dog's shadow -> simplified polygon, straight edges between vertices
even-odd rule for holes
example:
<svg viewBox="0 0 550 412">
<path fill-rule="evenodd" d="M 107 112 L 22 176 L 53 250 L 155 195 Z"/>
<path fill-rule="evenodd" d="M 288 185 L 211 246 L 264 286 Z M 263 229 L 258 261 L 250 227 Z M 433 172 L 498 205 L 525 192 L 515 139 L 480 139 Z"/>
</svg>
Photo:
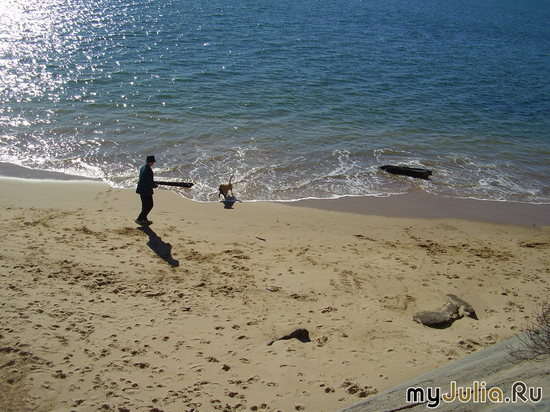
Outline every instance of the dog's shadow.
<svg viewBox="0 0 550 412">
<path fill-rule="evenodd" d="M 171 252 L 172 246 L 168 243 L 164 242 L 149 226 L 143 226 L 138 229 L 140 230 L 149 236 L 147 244 L 158 256 L 164 260 L 173 267 L 178 267 L 180 262 L 172 257 Z"/>
<path fill-rule="evenodd" d="M 234 204 L 237 202 L 242 202 L 233 196 L 228 196 L 222 201 L 220 202 L 224 204 L 224 209 L 233 209 Z"/>
</svg>

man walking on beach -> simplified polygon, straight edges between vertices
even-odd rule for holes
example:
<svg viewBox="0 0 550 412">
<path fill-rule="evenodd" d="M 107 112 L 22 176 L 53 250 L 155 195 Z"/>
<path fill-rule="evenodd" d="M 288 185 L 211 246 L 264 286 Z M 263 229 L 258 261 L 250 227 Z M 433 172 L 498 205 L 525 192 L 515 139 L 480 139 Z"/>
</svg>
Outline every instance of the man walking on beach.
<svg viewBox="0 0 550 412">
<path fill-rule="evenodd" d="M 147 156 L 146 160 L 146 164 L 141 167 L 139 175 L 139 179 L 136 191 L 136 193 L 140 194 L 142 206 L 141 212 L 135 222 L 140 225 L 149 225 L 154 222 L 147 220 L 147 216 L 153 207 L 153 189 L 159 186 L 154 181 L 154 177 L 152 167 L 156 161 L 154 156 Z"/>
</svg>

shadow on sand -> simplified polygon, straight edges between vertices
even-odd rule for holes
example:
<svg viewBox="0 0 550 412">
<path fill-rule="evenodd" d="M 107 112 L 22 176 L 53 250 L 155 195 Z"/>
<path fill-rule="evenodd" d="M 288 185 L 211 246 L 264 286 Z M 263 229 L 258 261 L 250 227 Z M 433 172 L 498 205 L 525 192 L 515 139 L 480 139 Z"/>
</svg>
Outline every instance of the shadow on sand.
<svg viewBox="0 0 550 412">
<path fill-rule="evenodd" d="M 227 209 L 233 209 L 234 204 L 237 202 L 242 202 L 233 196 L 228 196 L 222 201 L 220 202 L 224 204 L 224 208 Z"/>
<path fill-rule="evenodd" d="M 171 254 L 172 247 L 169 243 L 163 242 L 161 238 L 148 226 L 144 226 L 137 228 L 149 236 L 147 244 L 158 256 L 164 260 L 173 267 L 179 267 L 179 261 L 174 259 Z"/>
</svg>

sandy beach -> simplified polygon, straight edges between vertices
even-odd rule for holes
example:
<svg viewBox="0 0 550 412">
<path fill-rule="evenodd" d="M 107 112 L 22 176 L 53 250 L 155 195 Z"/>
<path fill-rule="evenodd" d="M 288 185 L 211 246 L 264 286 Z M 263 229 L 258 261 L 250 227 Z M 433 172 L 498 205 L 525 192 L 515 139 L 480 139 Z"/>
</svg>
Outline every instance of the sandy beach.
<svg viewBox="0 0 550 412">
<path fill-rule="evenodd" d="M 422 208 L 424 216 L 385 214 L 386 206 L 378 213 L 352 205 L 359 200 L 335 207 L 317 200 L 308 204 L 238 203 L 229 211 L 220 203 L 203 204 L 189 201 L 167 190 L 157 190 L 150 228 L 139 228 L 135 223 L 140 201 L 132 189 L 114 189 L 100 182 L 64 181 L 0 178 L 2 220 L 0 230 L 3 246 L 1 250 L 0 409 L 4 411 L 229 411 L 240 410 L 291 411 L 295 410 L 334 411 L 521 332 L 550 290 L 550 246 L 549 205 L 519 205 L 503 214 L 498 201 L 478 216 L 441 215 L 434 211 L 450 209 L 432 199 L 433 220 L 429 208 Z M 445 329 L 431 329 L 411 320 L 416 312 L 440 308 L 449 292 L 472 304 L 479 319 L 464 317 Z M 299 327 L 309 330 L 310 343 L 293 339 L 272 341 Z M 385 200 L 407 210 L 402 198 Z M 499 215 L 498 225 L 488 217 Z"/>
</svg>

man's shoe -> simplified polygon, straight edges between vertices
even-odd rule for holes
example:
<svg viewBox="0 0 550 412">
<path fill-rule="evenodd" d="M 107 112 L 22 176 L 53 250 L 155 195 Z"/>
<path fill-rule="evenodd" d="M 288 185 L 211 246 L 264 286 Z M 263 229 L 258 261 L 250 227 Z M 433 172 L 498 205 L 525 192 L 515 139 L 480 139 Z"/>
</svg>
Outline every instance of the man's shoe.
<svg viewBox="0 0 550 412">
<path fill-rule="evenodd" d="M 153 221 L 147 220 L 145 220 L 145 224 L 149 225 L 153 224 Z"/>
<path fill-rule="evenodd" d="M 136 219 L 135 222 L 136 223 L 139 225 L 146 225 L 149 223 L 147 223 L 148 221 L 146 220 Z"/>
</svg>

